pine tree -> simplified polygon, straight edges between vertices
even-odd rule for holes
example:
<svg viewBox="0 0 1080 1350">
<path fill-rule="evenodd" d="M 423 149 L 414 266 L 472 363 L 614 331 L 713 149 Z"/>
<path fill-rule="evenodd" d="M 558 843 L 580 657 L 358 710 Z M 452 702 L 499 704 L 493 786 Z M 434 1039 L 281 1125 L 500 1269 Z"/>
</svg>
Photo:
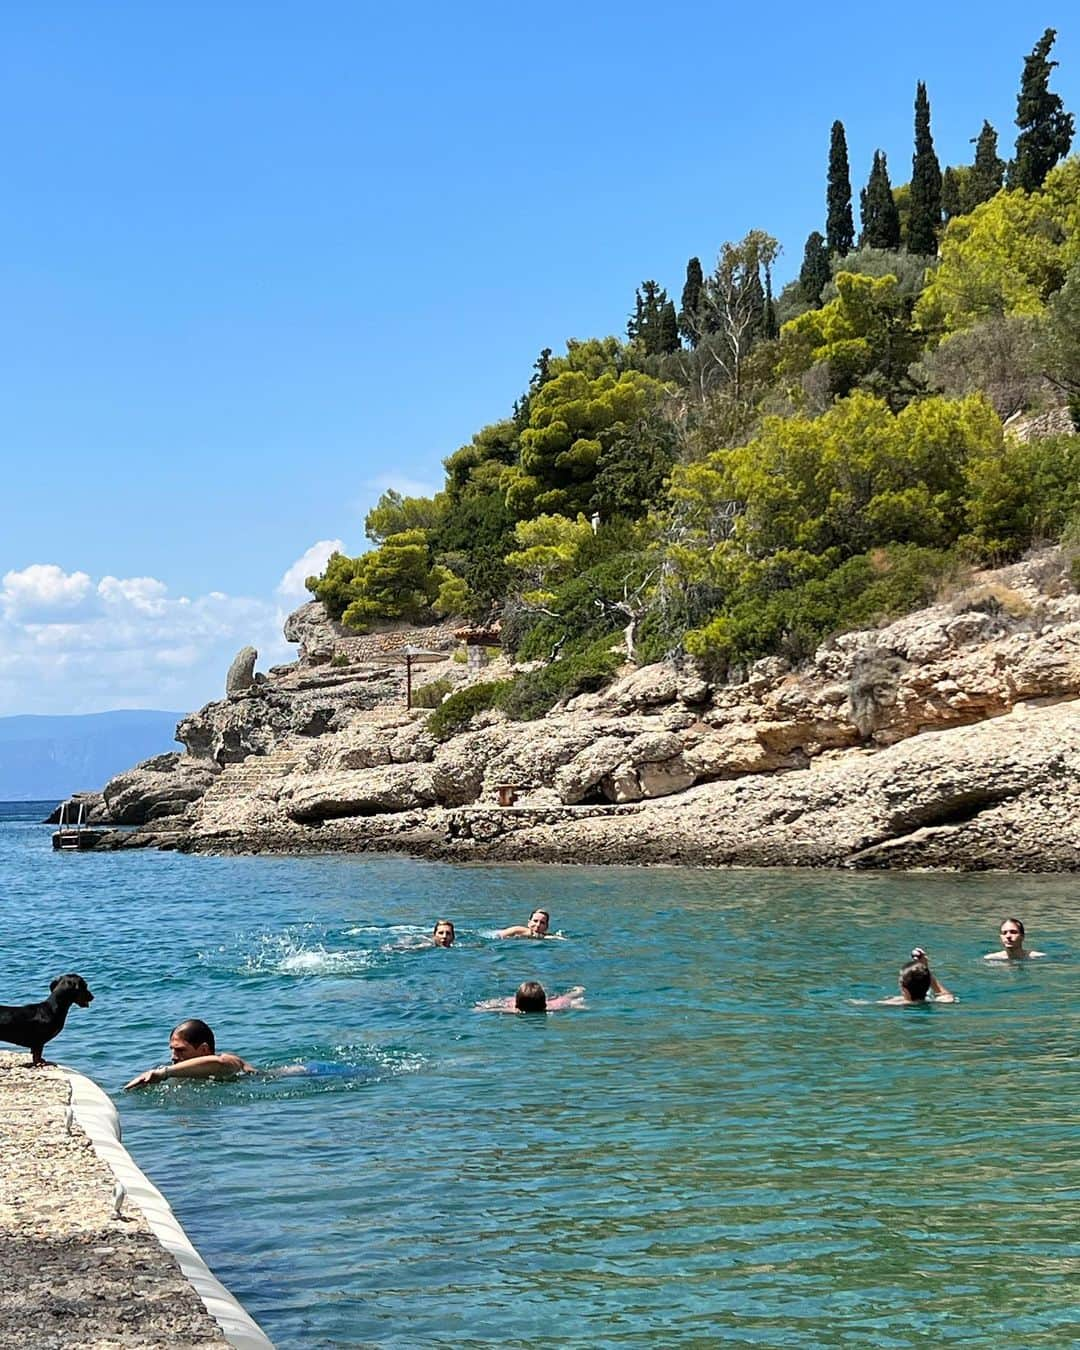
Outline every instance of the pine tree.
<svg viewBox="0 0 1080 1350">
<path fill-rule="evenodd" d="M 680 346 L 677 316 L 674 304 L 671 300 L 667 300 L 662 307 L 659 318 L 656 341 L 656 350 L 658 354 L 669 354 L 679 350 Z"/>
<path fill-rule="evenodd" d="M 947 167 L 942 174 L 941 203 L 942 214 L 946 222 L 963 213 L 959 179 L 953 168 Z"/>
<path fill-rule="evenodd" d="M 1006 166 L 997 151 L 997 133 L 990 123 L 986 119 L 978 137 L 974 138 L 976 147 L 974 164 L 968 179 L 965 208 L 969 210 L 994 196 L 1002 188 Z"/>
<path fill-rule="evenodd" d="M 900 246 L 900 219 L 888 176 L 886 156 L 880 151 L 875 151 L 872 167 L 866 188 L 860 194 L 861 221 L 862 227 L 860 242 L 862 246 L 897 251 Z"/>
<path fill-rule="evenodd" d="M 844 125 L 838 119 L 832 125 L 828 169 L 826 234 L 829 254 L 835 256 L 844 256 L 851 251 L 854 244 L 854 228 L 852 212 L 850 174 Z"/>
<path fill-rule="evenodd" d="M 1069 152 L 1074 130 L 1074 115 L 1065 113 L 1061 97 L 1048 91 L 1049 75 L 1058 62 L 1048 60 L 1048 55 L 1056 37 L 1056 30 L 1048 28 L 1025 61 L 1017 103 L 1016 124 L 1020 130 L 1016 143 L 1014 160 L 1009 168 L 1009 187 L 1031 192 L 1040 189 L 1049 171 Z"/>
<path fill-rule="evenodd" d="M 915 142 L 912 166 L 907 242 L 910 253 L 922 256 L 931 256 L 937 253 L 937 235 L 941 219 L 942 176 L 939 163 L 934 149 L 930 125 L 930 109 L 925 83 L 918 81 L 915 103 Z"/>
<path fill-rule="evenodd" d="M 804 251 L 804 257 L 798 280 L 800 298 L 806 303 L 816 308 L 820 307 L 822 291 L 831 278 L 828 252 L 824 238 L 820 232 L 814 231 L 808 236 Z"/>
<path fill-rule="evenodd" d="M 630 341 L 638 343 L 645 355 L 656 355 L 677 349 L 678 343 L 677 321 L 674 326 L 674 346 L 663 345 L 670 340 L 670 335 L 665 329 L 664 314 L 667 307 L 671 304 L 664 289 L 655 280 L 645 280 L 635 293 L 635 311 L 628 321 L 626 332 Z M 671 306 L 673 317 L 675 309 Z"/>
<path fill-rule="evenodd" d="M 678 326 L 680 332 L 691 348 L 696 348 L 700 339 L 702 329 L 701 318 L 702 296 L 704 281 L 703 270 L 699 258 L 693 256 L 687 264 L 685 285 L 682 293 L 680 310 L 678 316 Z"/>
</svg>

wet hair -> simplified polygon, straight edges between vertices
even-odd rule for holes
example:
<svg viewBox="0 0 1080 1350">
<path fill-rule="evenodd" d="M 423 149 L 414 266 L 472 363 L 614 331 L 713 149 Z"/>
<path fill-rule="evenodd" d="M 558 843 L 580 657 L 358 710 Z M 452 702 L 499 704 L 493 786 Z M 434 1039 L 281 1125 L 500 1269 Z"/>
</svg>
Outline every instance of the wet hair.
<svg viewBox="0 0 1080 1350">
<path fill-rule="evenodd" d="M 550 913 L 546 909 L 538 908 L 530 912 L 530 919 L 536 915 L 539 914 L 543 915 L 550 925 Z"/>
<path fill-rule="evenodd" d="M 173 1034 L 178 1035 L 190 1046 L 197 1047 L 204 1044 L 208 1046 L 211 1054 L 216 1054 L 215 1039 L 212 1029 L 201 1019 L 194 1018 L 183 1021 L 174 1028 Z"/>
<path fill-rule="evenodd" d="M 514 1001 L 516 1012 L 545 1012 L 547 1007 L 547 1000 L 546 993 L 542 985 L 534 981 L 527 981 L 522 983 L 516 992 Z"/>
<path fill-rule="evenodd" d="M 1004 924 L 1009 923 L 1015 925 L 1019 930 L 1021 937 L 1025 936 L 1025 931 L 1024 924 L 1019 919 L 1012 917 L 1005 917 L 999 925 L 999 930 Z"/>
<path fill-rule="evenodd" d="M 433 936 L 437 933 L 438 929 L 442 926 L 447 926 L 450 930 L 452 938 L 456 939 L 456 932 L 454 924 L 450 919 L 440 918 L 435 921 L 432 932 Z"/>
<path fill-rule="evenodd" d="M 901 989 L 916 1001 L 924 1001 L 931 986 L 931 975 L 929 967 L 925 960 L 914 960 L 902 967 L 899 973 L 899 982 Z"/>
</svg>

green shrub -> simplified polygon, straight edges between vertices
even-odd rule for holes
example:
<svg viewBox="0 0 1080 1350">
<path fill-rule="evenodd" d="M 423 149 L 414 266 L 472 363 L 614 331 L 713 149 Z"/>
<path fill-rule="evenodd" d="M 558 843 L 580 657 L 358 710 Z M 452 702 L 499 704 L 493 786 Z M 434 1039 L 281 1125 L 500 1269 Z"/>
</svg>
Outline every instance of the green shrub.
<svg viewBox="0 0 1080 1350">
<path fill-rule="evenodd" d="M 496 707 L 501 697 L 510 687 L 511 681 L 492 681 L 470 685 L 452 694 L 441 703 L 427 720 L 427 730 L 438 740 L 446 739 L 465 727 L 475 714 Z"/>
<path fill-rule="evenodd" d="M 620 653 L 611 649 L 618 640 L 618 635 L 610 633 L 598 640 L 571 650 L 564 649 L 561 658 L 539 669 L 516 677 L 507 687 L 498 704 L 513 720 L 533 720 L 544 715 L 556 704 L 577 694 L 599 689 L 609 682 L 623 659 Z"/>
<path fill-rule="evenodd" d="M 351 664 L 350 659 L 345 653 L 338 652 L 333 655 L 330 661 L 331 668 L 342 668 L 347 667 Z"/>
<path fill-rule="evenodd" d="M 420 708 L 436 708 L 441 704 L 445 696 L 455 688 L 455 682 L 443 677 L 413 689 L 411 701 L 413 707 Z"/>
<path fill-rule="evenodd" d="M 945 576 L 956 567 L 956 558 L 950 552 L 909 545 L 895 545 L 851 558 L 826 574 L 783 589 L 769 590 L 747 586 L 706 624 L 686 634 L 686 649 L 719 672 L 732 664 L 750 661 L 778 652 L 796 661 L 809 657 L 823 639 L 837 632 L 875 626 L 930 603 Z"/>
</svg>

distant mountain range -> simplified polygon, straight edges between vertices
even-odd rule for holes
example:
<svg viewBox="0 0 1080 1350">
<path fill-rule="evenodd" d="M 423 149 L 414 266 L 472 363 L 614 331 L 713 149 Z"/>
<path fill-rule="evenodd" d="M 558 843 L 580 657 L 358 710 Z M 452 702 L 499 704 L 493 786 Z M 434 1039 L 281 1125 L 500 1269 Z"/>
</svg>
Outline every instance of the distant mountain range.
<svg viewBox="0 0 1080 1350">
<path fill-rule="evenodd" d="M 182 713 L 152 710 L 119 710 L 103 713 L 73 716 L 42 716 L 28 715 L 0 717 L 0 801 L 59 801 L 76 791 L 100 789 L 110 777 L 142 760 L 178 748 L 173 735 Z"/>
</svg>

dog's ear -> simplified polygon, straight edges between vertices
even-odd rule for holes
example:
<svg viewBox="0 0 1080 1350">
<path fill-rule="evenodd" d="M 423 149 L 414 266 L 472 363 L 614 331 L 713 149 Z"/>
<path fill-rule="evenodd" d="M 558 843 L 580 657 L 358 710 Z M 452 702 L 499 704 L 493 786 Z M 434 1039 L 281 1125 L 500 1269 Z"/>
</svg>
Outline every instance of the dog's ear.
<svg viewBox="0 0 1080 1350">
<path fill-rule="evenodd" d="M 57 987 L 65 977 L 58 977 L 52 980 L 49 987 L 50 989 L 50 993 L 55 991 Z"/>
</svg>

